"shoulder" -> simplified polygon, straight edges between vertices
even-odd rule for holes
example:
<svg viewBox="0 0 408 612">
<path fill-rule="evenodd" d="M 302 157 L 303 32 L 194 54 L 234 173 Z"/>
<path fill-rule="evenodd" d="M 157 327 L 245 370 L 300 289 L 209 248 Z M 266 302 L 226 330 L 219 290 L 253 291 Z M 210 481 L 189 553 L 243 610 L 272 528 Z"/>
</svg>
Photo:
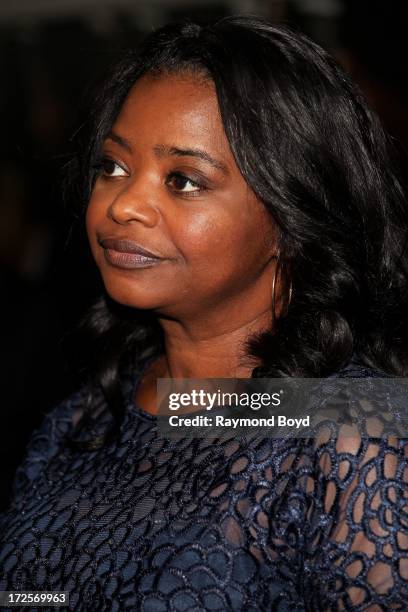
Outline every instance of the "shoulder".
<svg viewBox="0 0 408 612">
<path fill-rule="evenodd" d="M 328 378 L 391 378 L 391 376 L 376 366 L 368 365 L 358 353 L 354 352 L 348 363 L 345 365 L 338 371 L 333 374 Z"/>
<path fill-rule="evenodd" d="M 306 599 L 310 609 L 337 609 L 346 601 L 351 609 L 360 609 L 360 605 L 381 609 L 399 608 L 406 602 L 406 582 L 404 569 L 407 541 L 403 520 L 408 492 L 408 438 L 403 428 L 407 402 L 404 379 L 395 378 L 354 358 L 343 370 L 330 377 L 324 400 L 332 403 L 334 392 L 341 391 L 359 419 L 353 431 L 347 423 L 343 428 L 336 412 L 321 421 L 324 425 L 318 435 L 309 440 L 298 440 L 299 455 L 297 487 L 301 485 L 305 495 L 304 506 L 307 510 L 298 526 L 306 552 L 304 567 Z M 286 514 L 293 530 L 294 503 L 293 496 L 289 499 L 290 509 Z M 381 423 L 379 429 L 370 430 L 370 419 Z M 399 431 L 394 421 L 391 428 L 391 418 L 402 417 Z M 302 498 L 296 489 L 296 500 Z M 308 524 L 308 531 L 304 531 L 304 524 Z M 321 409 L 324 417 L 325 404 Z"/>
<path fill-rule="evenodd" d="M 29 441 L 23 461 L 17 469 L 14 482 L 14 497 L 18 496 L 28 483 L 36 479 L 46 466 L 58 452 L 62 445 L 66 444 L 76 425 L 83 415 L 90 393 L 90 385 L 84 384 L 69 396 L 60 402 L 46 414 L 39 428 L 34 431 Z"/>
<path fill-rule="evenodd" d="M 88 380 L 81 385 L 78 389 L 53 408 L 44 418 L 40 427 L 33 432 L 28 445 L 24 461 L 16 472 L 15 486 L 20 487 L 24 482 L 34 480 L 37 476 L 59 451 L 63 447 L 69 444 L 73 436 L 80 441 L 89 437 L 96 437 L 103 432 L 110 426 L 113 418 L 101 386 L 92 383 Z M 141 366 L 137 363 L 128 360 L 119 370 L 119 383 L 124 405 L 128 405 L 132 400 L 135 385 L 140 375 Z"/>
<path fill-rule="evenodd" d="M 313 491 L 311 502 L 310 529 L 316 536 L 317 546 L 309 540 L 310 561 L 305 568 L 309 575 L 311 587 L 309 593 L 313 600 L 312 606 L 324 601 L 324 609 L 337 608 L 341 601 L 349 600 L 351 607 L 362 603 L 363 593 L 365 598 L 364 603 L 383 609 L 400 606 L 406 599 L 406 584 L 403 567 L 407 544 L 403 521 L 408 490 L 408 439 L 391 435 L 369 436 L 362 433 L 354 435 L 340 435 L 326 439 L 315 440 L 314 452 Z M 322 575 L 330 577 L 332 584 L 338 584 L 340 588 L 331 589 L 320 580 Z"/>
</svg>

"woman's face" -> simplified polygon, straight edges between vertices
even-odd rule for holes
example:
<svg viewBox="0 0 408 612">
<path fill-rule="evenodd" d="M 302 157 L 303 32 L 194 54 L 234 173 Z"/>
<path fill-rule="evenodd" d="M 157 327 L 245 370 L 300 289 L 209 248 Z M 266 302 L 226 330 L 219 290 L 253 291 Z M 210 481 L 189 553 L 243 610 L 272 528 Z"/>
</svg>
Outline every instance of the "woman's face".
<svg viewBox="0 0 408 612">
<path fill-rule="evenodd" d="M 223 128 L 213 83 L 190 73 L 181 75 L 144 76 L 133 86 L 103 147 L 101 168 L 88 206 L 86 219 L 87 231 L 92 251 L 109 295 L 119 303 L 139 309 L 152 309 L 166 316 L 178 318 L 193 318 L 229 302 L 235 308 L 247 303 L 270 302 L 270 288 L 273 269 L 272 258 L 276 254 L 274 225 L 270 216 L 243 179 L 234 160 Z M 157 257 L 146 257 L 136 252 L 139 246 Z"/>
</svg>

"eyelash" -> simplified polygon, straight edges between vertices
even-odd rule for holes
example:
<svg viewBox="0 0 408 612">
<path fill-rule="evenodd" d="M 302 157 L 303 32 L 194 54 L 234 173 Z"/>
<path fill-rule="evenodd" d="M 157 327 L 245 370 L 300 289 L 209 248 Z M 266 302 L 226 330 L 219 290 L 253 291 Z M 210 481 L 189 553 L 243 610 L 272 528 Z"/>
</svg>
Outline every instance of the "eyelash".
<svg viewBox="0 0 408 612">
<path fill-rule="evenodd" d="M 171 178 L 177 178 L 187 182 L 191 184 L 195 188 L 198 190 L 191 192 L 184 192 L 180 190 L 179 193 L 184 197 L 195 197 L 199 195 L 204 191 L 205 191 L 209 188 L 199 181 L 194 180 L 181 172 L 173 171 L 168 176 L 166 180 L 166 184 L 169 184 Z"/>
<path fill-rule="evenodd" d="M 170 184 L 168 180 L 174 177 L 185 181 L 191 184 L 191 185 L 198 190 L 191 192 L 184 192 L 180 190 L 178 194 L 184 197 L 196 197 L 202 192 L 208 190 L 208 187 L 201 182 L 193 179 L 181 172 L 177 171 L 171 171 L 166 178 L 166 185 Z M 117 162 L 110 158 L 106 157 L 99 160 L 94 166 L 98 177 L 102 177 L 106 180 L 110 180 L 118 178 L 104 173 L 105 164 L 110 163 L 126 172 L 126 170 Z"/>
</svg>

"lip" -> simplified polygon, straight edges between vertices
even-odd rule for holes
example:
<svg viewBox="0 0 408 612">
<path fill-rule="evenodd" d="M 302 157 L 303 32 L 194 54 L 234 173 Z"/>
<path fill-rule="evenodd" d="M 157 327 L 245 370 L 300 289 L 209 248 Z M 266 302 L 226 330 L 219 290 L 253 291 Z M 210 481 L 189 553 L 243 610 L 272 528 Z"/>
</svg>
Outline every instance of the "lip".
<svg viewBox="0 0 408 612">
<path fill-rule="evenodd" d="M 107 262 L 116 267 L 127 269 L 131 269 L 145 267 L 150 267 L 156 265 L 166 259 L 152 252 L 131 240 L 125 239 L 106 238 L 102 239 L 98 238 L 98 243 L 104 248 L 104 255 Z"/>
</svg>

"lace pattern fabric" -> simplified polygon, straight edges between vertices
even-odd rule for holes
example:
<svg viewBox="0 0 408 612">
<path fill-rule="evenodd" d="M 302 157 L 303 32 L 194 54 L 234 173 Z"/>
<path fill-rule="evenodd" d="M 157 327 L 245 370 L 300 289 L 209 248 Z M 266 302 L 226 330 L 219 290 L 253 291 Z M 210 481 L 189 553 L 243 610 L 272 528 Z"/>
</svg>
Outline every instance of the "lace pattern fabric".
<svg viewBox="0 0 408 612">
<path fill-rule="evenodd" d="M 47 415 L 41 429 L 33 436 L 25 462 L 17 472 L 13 504 L 1 519 L 0 590 L 69 590 L 71 610 L 141 610 L 145 612 L 223 610 L 312 610 L 406 610 L 408 606 L 408 440 L 399 438 L 340 438 L 335 436 L 301 439 L 231 438 L 219 441 L 200 439 L 169 440 L 159 435 L 156 419 L 134 406 L 133 399 L 138 373 L 132 372 L 122 380 L 127 408 L 118 438 L 97 451 L 81 452 L 67 445 L 67 438 L 84 405 L 84 388 Z M 103 397 L 99 397 L 94 428 L 103 428 L 110 419 Z M 341 376 L 375 376 L 374 372 L 354 363 Z"/>
</svg>

